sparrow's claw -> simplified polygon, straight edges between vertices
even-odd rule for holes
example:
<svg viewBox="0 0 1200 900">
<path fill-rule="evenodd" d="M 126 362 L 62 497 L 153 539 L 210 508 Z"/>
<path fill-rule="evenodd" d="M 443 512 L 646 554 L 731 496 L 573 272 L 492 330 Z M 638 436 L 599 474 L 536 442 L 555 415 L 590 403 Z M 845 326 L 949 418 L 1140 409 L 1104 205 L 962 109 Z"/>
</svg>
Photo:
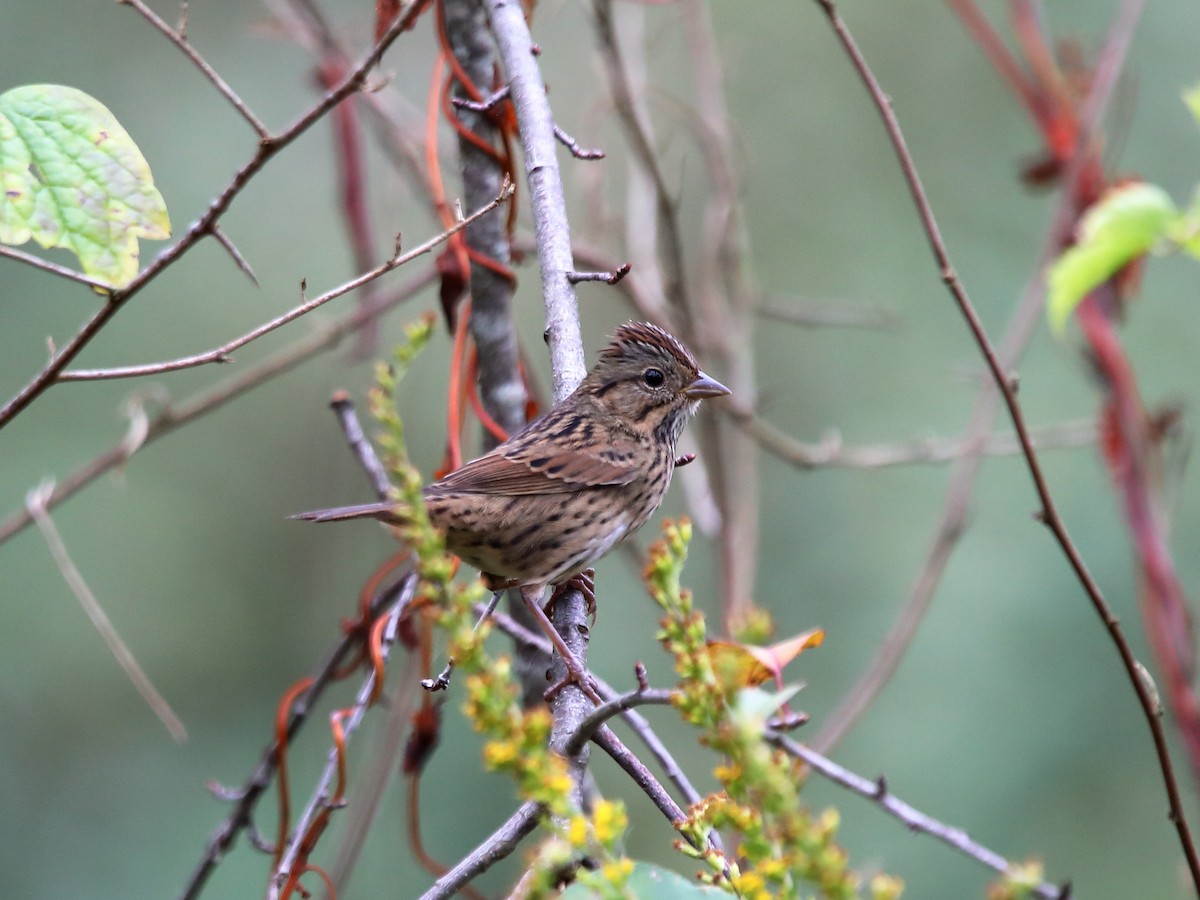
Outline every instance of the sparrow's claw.
<svg viewBox="0 0 1200 900">
<path fill-rule="evenodd" d="M 595 572 L 594 568 L 587 568 L 557 585 L 550 599 L 545 608 L 548 615 L 552 614 L 556 601 L 565 593 L 572 590 L 578 590 L 586 599 L 588 615 L 594 620 L 596 613 Z"/>
</svg>

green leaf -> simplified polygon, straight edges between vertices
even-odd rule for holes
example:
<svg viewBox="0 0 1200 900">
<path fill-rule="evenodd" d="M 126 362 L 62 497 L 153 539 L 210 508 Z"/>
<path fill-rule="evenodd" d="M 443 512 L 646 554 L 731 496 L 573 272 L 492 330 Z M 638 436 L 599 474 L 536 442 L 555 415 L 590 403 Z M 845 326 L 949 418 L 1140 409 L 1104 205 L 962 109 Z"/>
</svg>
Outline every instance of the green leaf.
<svg viewBox="0 0 1200 900">
<path fill-rule="evenodd" d="M 128 284 L 138 273 L 138 238 L 163 239 L 170 237 L 170 224 L 163 199 L 154 185 L 149 166 L 134 142 L 106 107 L 78 89 L 54 85 L 27 85 L 0 93 L 0 243 L 19 245 L 32 238 L 45 248 L 65 248 L 77 254 L 85 274 L 115 288 Z"/>
<path fill-rule="evenodd" d="M 1182 99 L 1199 123 L 1200 121 L 1200 84 L 1182 93 Z"/>
<path fill-rule="evenodd" d="M 1142 182 L 1112 189 L 1086 212 L 1081 221 L 1077 243 L 1062 254 L 1052 266 L 1049 275 L 1048 317 L 1055 334 L 1061 334 L 1067 319 L 1084 296 L 1132 260 L 1148 251 L 1175 226 L 1179 215 L 1170 197 L 1159 187 Z"/>
<path fill-rule="evenodd" d="M 760 732 L 770 717 L 774 715 L 804 687 L 798 684 L 784 687 L 777 691 L 767 691 L 757 687 L 744 688 L 738 692 L 736 701 L 730 711 L 731 722 L 740 727 L 747 728 L 754 732 Z"/>
<path fill-rule="evenodd" d="M 703 898 L 730 897 L 727 892 L 685 877 L 673 871 L 646 862 L 637 862 L 625 885 L 624 896 L 644 900 L 671 900 L 675 898 Z M 577 883 L 569 887 L 560 894 L 561 900 L 592 900 L 603 896 L 594 889 Z"/>
<path fill-rule="evenodd" d="M 1194 192 L 1192 201 L 1186 210 L 1181 213 L 1172 224 L 1168 233 L 1168 239 L 1176 245 L 1181 250 L 1194 258 L 1200 259 L 1200 186 Z"/>
</svg>

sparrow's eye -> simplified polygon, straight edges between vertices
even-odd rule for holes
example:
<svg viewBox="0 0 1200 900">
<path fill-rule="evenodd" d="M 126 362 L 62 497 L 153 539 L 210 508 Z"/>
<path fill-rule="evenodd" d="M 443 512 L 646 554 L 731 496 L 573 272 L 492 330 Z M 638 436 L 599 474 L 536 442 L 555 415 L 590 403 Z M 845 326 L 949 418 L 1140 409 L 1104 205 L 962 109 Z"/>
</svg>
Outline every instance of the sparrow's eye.
<svg viewBox="0 0 1200 900">
<path fill-rule="evenodd" d="M 665 381 L 665 377 L 662 371 L 656 368 L 647 368 L 642 375 L 642 380 L 648 387 L 655 388 L 661 387 Z"/>
</svg>

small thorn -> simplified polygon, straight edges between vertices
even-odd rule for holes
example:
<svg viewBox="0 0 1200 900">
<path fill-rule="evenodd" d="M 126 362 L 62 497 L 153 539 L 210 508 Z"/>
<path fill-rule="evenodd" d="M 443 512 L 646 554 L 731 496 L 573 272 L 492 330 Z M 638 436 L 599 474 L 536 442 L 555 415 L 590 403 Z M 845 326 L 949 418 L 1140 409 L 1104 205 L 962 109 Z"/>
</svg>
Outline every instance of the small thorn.
<svg viewBox="0 0 1200 900">
<path fill-rule="evenodd" d="M 215 224 L 210 227 L 210 233 L 227 252 L 241 271 L 251 280 L 255 287 L 260 286 L 255 274 L 244 257 L 228 237 Z"/>
</svg>

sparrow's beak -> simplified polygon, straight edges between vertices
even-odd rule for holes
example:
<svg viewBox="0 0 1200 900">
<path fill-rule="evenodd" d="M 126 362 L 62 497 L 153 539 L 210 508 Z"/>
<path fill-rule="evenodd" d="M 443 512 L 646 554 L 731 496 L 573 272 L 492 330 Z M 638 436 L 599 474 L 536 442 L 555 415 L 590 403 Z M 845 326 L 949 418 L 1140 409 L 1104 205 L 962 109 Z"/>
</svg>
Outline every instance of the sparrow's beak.
<svg viewBox="0 0 1200 900">
<path fill-rule="evenodd" d="M 700 371 L 697 378 L 684 389 L 684 394 L 687 398 L 696 400 L 732 394 L 731 390 L 711 377 Z"/>
</svg>

